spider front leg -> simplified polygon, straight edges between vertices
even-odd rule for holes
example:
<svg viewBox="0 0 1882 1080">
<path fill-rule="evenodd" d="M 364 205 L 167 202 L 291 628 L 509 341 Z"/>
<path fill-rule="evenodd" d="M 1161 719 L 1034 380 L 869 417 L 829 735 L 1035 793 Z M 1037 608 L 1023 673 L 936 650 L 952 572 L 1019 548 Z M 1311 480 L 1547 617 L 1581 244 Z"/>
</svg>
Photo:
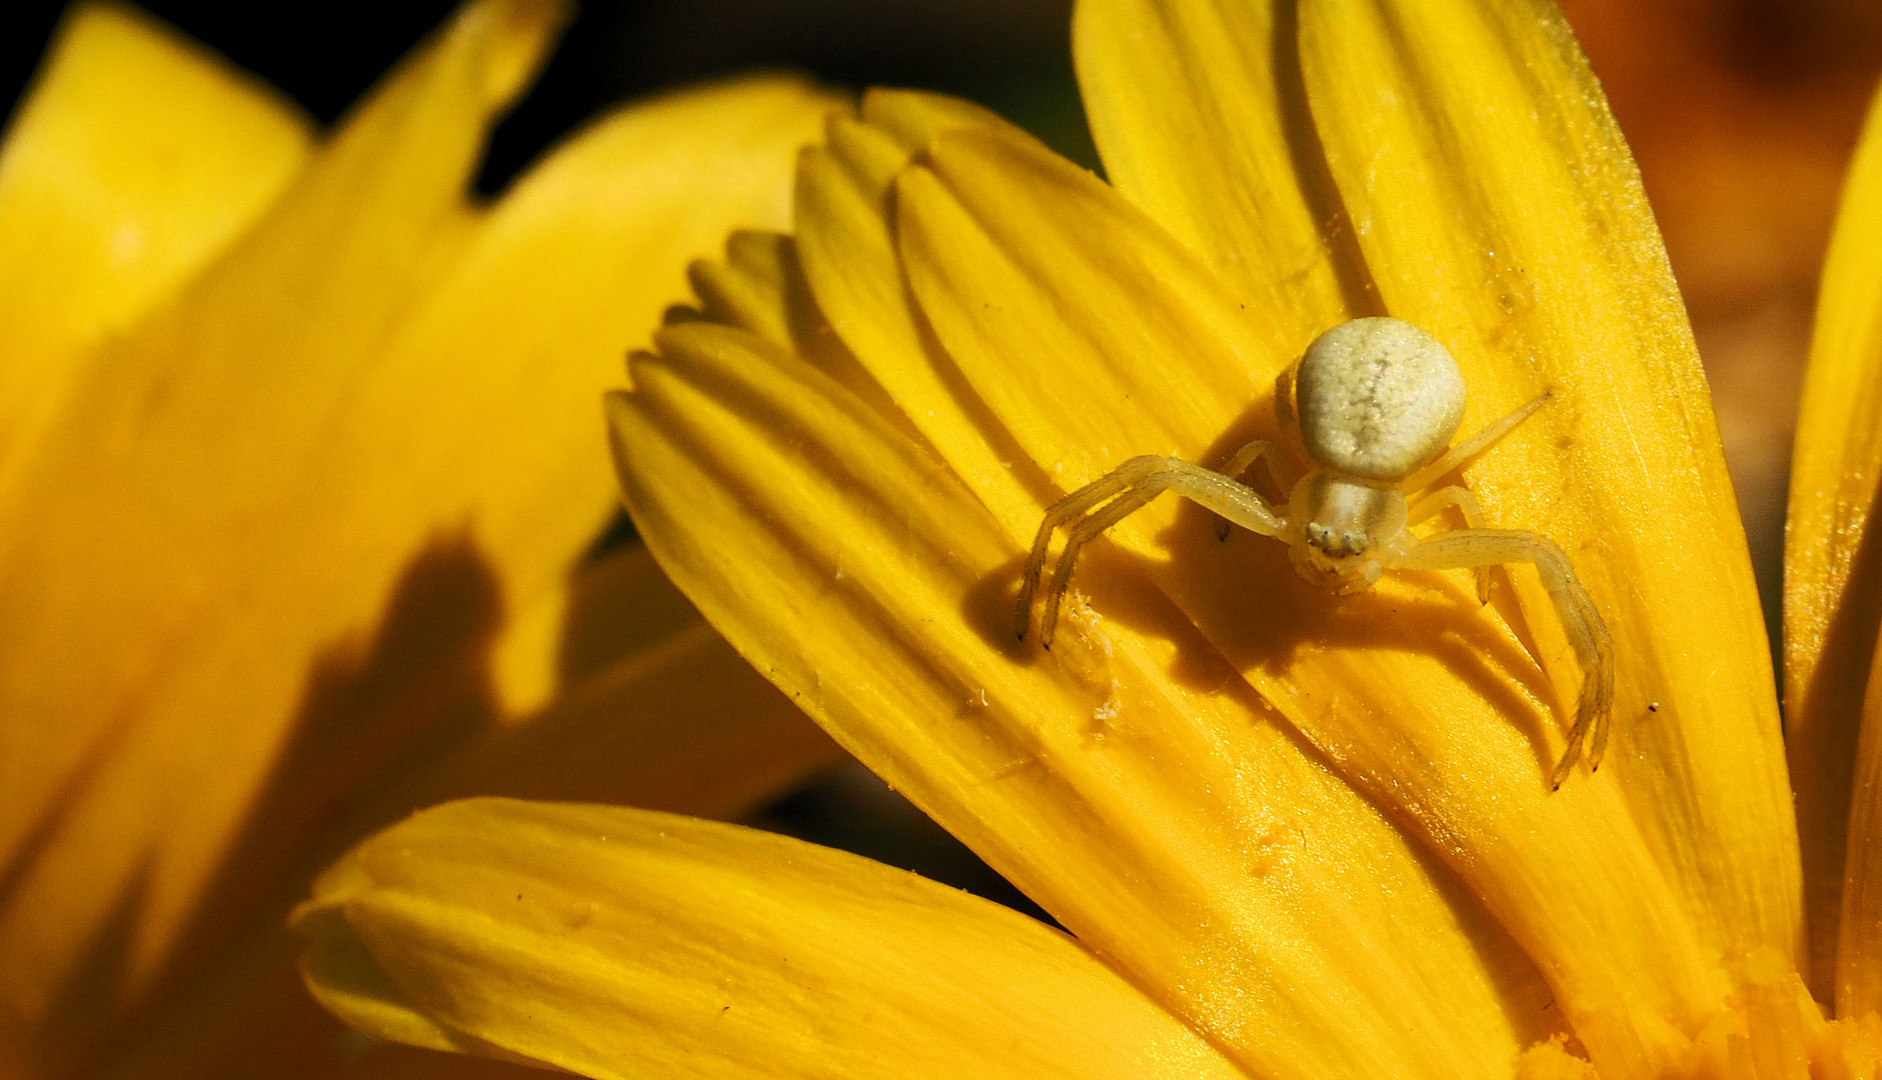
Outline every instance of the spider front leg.
<svg viewBox="0 0 1882 1080">
<path fill-rule="evenodd" d="M 1447 509 L 1455 507 L 1463 518 L 1467 529 L 1482 529 L 1486 522 L 1479 503 L 1469 490 L 1461 486 L 1452 485 L 1430 492 L 1410 504 L 1407 525 L 1418 525 L 1437 516 Z M 1480 604 L 1488 603 L 1491 584 L 1491 566 L 1485 565 L 1476 569 L 1476 588 Z"/>
<path fill-rule="evenodd" d="M 1284 452 L 1276 443 L 1264 440 L 1256 440 L 1245 445 L 1219 470 L 1220 474 L 1238 482 L 1258 462 L 1266 462 L 1270 477 L 1275 483 L 1285 499 L 1296 479 Z M 1231 526 L 1230 520 L 1225 517 L 1217 521 L 1217 540 L 1226 540 Z"/>
<path fill-rule="evenodd" d="M 1552 788 L 1559 788 L 1581 755 L 1584 742 L 1592 729 L 1592 744 L 1587 752 L 1591 771 L 1599 767 L 1607 741 L 1614 679 L 1610 633 L 1560 547 L 1546 537 L 1523 531 L 1491 529 L 1468 529 L 1443 534 L 1417 543 L 1392 565 L 1405 569 L 1467 569 L 1526 561 L 1536 568 L 1584 673 L 1576 719 L 1567 739 L 1567 746 L 1551 777 Z"/>
<path fill-rule="evenodd" d="M 1243 527 L 1264 535 L 1280 536 L 1287 523 L 1257 492 L 1226 476 L 1174 458 L 1145 456 L 1128 460 L 1117 469 L 1067 496 L 1047 510 L 1036 536 L 1021 579 L 1016 610 L 1016 633 L 1023 639 L 1029 626 L 1032 602 L 1040 581 L 1052 534 L 1061 525 L 1071 526 L 1047 595 L 1040 636 L 1042 646 L 1049 648 L 1054 636 L 1058 612 L 1080 548 L 1166 490 L 1182 496 Z"/>
</svg>

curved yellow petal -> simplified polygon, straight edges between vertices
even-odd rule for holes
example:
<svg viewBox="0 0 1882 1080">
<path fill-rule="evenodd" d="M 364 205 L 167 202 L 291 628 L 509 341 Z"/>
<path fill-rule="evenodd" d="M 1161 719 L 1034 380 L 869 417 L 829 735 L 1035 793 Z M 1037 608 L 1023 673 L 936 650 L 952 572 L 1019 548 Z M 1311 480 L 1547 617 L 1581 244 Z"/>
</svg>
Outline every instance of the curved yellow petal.
<svg viewBox="0 0 1882 1080">
<path fill-rule="evenodd" d="M 697 260 L 689 268 L 689 277 L 700 300 L 700 308 L 677 307 L 668 313 L 668 321 L 687 321 L 700 318 L 749 331 L 779 347 L 795 352 L 899 423 L 911 437 L 920 438 L 873 375 L 839 337 L 833 334 L 816 306 L 795 236 L 759 230 L 738 230 L 727 239 L 725 261 Z M 832 113 L 831 124 L 844 123 L 845 113 Z"/>
<path fill-rule="evenodd" d="M 450 1027 L 427 1015 L 386 970 L 348 921 L 345 901 L 378 885 L 364 863 L 364 852 L 356 847 L 315 881 L 316 898 L 298 905 L 290 920 L 294 931 L 306 941 L 298 968 L 303 985 L 322 1006 L 357 1030 L 381 1040 L 433 1050 L 482 1055 L 514 1063 L 551 1069 L 550 1063 L 520 1055 Z M 410 829 L 410 823 L 393 827 Z"/>
<path fill-rule="evenodd" d="M 885 135 L 911 155 L 923 152 L 935 137 L 945 131 L 965 128 L 1000 131 L 1030 140 L 1029 136 L 987 109 L 964 99 L 936 93 L 873 89 L 864 96 L 862 117 L 878 134 Z"/>
<path fill-rule="evenodd" d="M 978 851 L 1095 950 L 1257 1073 L 1285 1077 L 1506 1075 L 1522 1046 L 1548 1034 L 1538 980 L 1475 905 L 1265 711 L 1155 593 L 1096 556 L 1083 580 L 1131 613 L 1123 624 L 1088 629 L 1048 655 L 1012 642 L 1010 590 L 1021 540 L 926 452 L 821 373 L 750 334 L 711 325 L 679 325 L 657 335 L 661 355 L 633 363 L 634 392 L 611 398 L 619 464 L 631 511 L 664 566 L 755 665 L 789 691 L 851 751 Z"/>
<path fill-rule="evenodd" d="M 429 1036 L 417 1019 L 586 1076 L 815 1077 L 1232 1077 L 1239 1075 L 1220 1055 L 1060 933 L 1006 908 L 845 853 L 751 830 L 625 808 L 481 799 L 435 807 L 369 840 L 321 882 L 297 919 L 314 938 L 306 969 L 315 992 L 362 1001 L 354 1016 L 388 1019 L 375 1034 Z M 371 978 L 322 982 L 361 946 L 403 998 L 372 994 Z M 328 932 L 341 921 L 352 936 Z"/>
<path fill-rule="evenodd" d="M 795 225 L 802 268 L 824 318 L 894 404 L 956 473 L 969 481 L 1002 518 L 1026 513 L 1044 480 L 1023 458 L 992 438 L 997 429 L 971 395 L 962 395 L 958 368 L 936 342 L 908 294 L 896 247 L 891 190 L 896 177 L 935 132 L 950 127 L 995 128 L 1003 122 L 979 111 L 946 107 L 937 96 L 905 91 L 874 91 L 865 98 L 865 117 L 898 119 L 893 129 L 845 117 L 830 120 L 826 146 L 806 148 L 800 158 L 796 187 Z"/>
<path fill-rule="evenodd" d="M 1376 307 L 1360 261 L 1352 257 L 1352 236 L 1318 148 L 1298 70 L 1293 5 L 1229 0 L 1079 0 L 1074 16 L 1073 45 L 1082 98 L 1111 184 L 1194 250 L 1239 298 L 1250 303 L 1283 341 L 1306 341 L 1330 326 Z"/>
<path fill-rule="evenodd" d="M 688 268 L 688 280 L 701 303 L 701 314 L 711 321 L 738 326 L 785 348 L 793 348 L 808 336 L 801 321 L 811 315 L 794 239 L 786 234 L 741 229 L 726 239 L 726 263 L 699 259 Z"/>
<path fill-rule="evenodd" d="M 1470 473 L 1493 520 L 1543 531 L 1567 549 L 1614 633 L 1618 675 L 1611 774 L 1709 948 L 1733 963 L 1757 948 L 1774 949 L 1802 969 L 1804 940 L 1796 840 L 1764 637 L 1744 543 L 1697 356 L 1634 166 L 1567 28 L 1546 4 L 1530 0 L 1435 5 L 1345 0 L 1308 0 L 1301 12 L 1303 66 L 1316 122 L 1373 276 L 1390 311 L 1435 333 L 1455 351 L 1485 418 L 1548 387 L 1557 397 Z M 1539 593 L 1518 586 L 1532 627 L 1549 625 Z"/>
<path fill-rule="evenodd" d="M 296 915 L 295 930 L 308 941 L 300 966 L 303 981 L 319 1004 L 352 1027 L 375 1038 L 435 1050 L 474 1052 L 475 1046 L 427 1016 L 400 989 L 353 934 L 340 907 L 319 907 Z"/>
<path fill-rule="evenodd" d="M 1824 273 L 1792 467 L 1785 578 L 1786 734 L 1798 809 L 1815 957 L 1820 976 L 1831 973 L 1838 1015 L 1855 1018 L 1882 1008 L 1882 727 L 1882 704 L 1874 671 L 1882 583 L 1870 525 L 1882 466 L 1882 251 L 1874 241 L 1882 213 L 1882 100 L 1879 96 L 1870 113 L 1846 186 Z"/>
<path fill-rule="evenodd" d="M 74 4 L 51 46 L 43 69 L 9 129 L 0 159 L 0 388 L 0 489 L 14 481 L 94 343 L 127 326 L 212 258 L 273 202 L 304 162 L 311 137 L 307 122 L 292 106 L 208 53 L 132 9 L 96 3 Z"/>
<path fill-rule="evenodd" d="M 921 308 L 965 377 L 1011 434 L 1061 489 L 1069 490 L 1138 453 L 1198 454 L 1266 391 L 1292 345 L 1262 321 L 1249 317 L 1231 293 L 1186 250 L 1135 208 L 1083 171 L 1042 150 L 990 134 L 958 130 L 936 137 L 922 166 L 905 172 L 898 183 L 899 233 L 906 271 Z M 1055 281 L 1065 267 L 1114 266 L 1116 273 Z M 1036 505 L 1010 524 L 1017 535 L 1037 526 Z M 1178 338 L 1193 348 L 1170 351 L 1166 338 Z M 1147 367 L 1161 373 L 1155 381 L 1135 377 Z M 1111 320 L 1111 313 L 1143 313 L 1146 317 Z M 1120 332 L 1100 336 L 1089 329 L 1095 324 Z"/>
</svg>

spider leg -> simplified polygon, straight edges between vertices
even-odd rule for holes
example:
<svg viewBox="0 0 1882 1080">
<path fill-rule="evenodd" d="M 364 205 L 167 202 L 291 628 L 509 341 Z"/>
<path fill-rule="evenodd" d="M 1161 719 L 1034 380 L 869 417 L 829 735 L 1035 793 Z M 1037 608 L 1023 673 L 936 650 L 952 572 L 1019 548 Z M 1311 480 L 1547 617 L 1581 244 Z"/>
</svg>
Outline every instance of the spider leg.
<svg viewBox="0 0 1882 1080">
<path fill-rule="evenodd" d="M 1218 472 L 1231 479 L 1240 481 L 1244 474 L 1258 462 L 1265 462 L 1271 477 L 1281 489 L 1283 499 L 1293 486 L 1295 480 L 1290 465 L 1280 447 L 1270 441 L 1258 440 L 1244 445 Z M 1220 518 L 1217 524 L 1217 540 L 1227 540 L 1231 522 L 1226 518 Z"/>
<path fill-rule="evenodd" d="M 1178 459 L 1148 456 L 1131 459 L 1112 472 L 1079 489 L 1048 509 L 1036 535 L 1021 580 L 1016 609 L 1016 628 L 1022 640 L 1030 623 L 1031 605 L 1042 575 L 1051 535 L 1061 525 L 1072 525 L 1048 592 L 1040 640 L 1048 648 L 1054 635 L 1058 610 L 1077 556 L 1082 546 L 1168 489 L 1254 532 L 1274 537 L 1283 534 L 1287 522 L 1255 491 L 1225 476 Z"/>
<path fill-rule="evenodd" d="M 1024 638 L 1030 623 L 1031 604 L 1042 574 L 1052 534 L 1058 526 L 1077 519 L 1094 507 L 1129 489 L 1149 473 L 1162 466 L 1164 459 L 1153 454 L 1130 459 L 1113 471 L 1083 486 L 1048 508 L 1038 529 L 1021 578 L 1016 611 L 1016 629 L 1019 638 Z"/>
<path fill-rule="evenodd" d="M 1434 518 L 1447 509 L 1454 507 L 1459 511 L 1468 529 L 1483 529 L 1486 521 L 1480 506 L 1473 493 L 1461 486 L 1453 485 L 1431 491 L 1410 504 L 1407 525 L 1416 525 Z M 1476 581 L 1477 595 L 1480 603 L 1488 603 L 1491 584 L 1491 566 L 1485 565 L 1476 568 Z"/>
<path fill-rule="evenodd" d="M 1584 673 L 1575 722 L 1568 736 L 1565 753 L 1552 772 L 1551 787 L 1559 788 L 1581 756 L 1583 745 L 1592 729 L 1588 758 L 1591 771 L 1598 767 L 1606 747 L 1614 680 L 1611 640 L 1607 627 L 1559 546 L 1544 536 L 1524 531 L 1492 529 L 1469 529 L 1445 533 L 1414 545 L 1392 565 L 1407 569 L 1458 569 L 1525 561 L 1535 566 Z"/>
<path fill-rule="evenodd" d="M 1084 545 L 1121 520 L 1144 506 L 1166 488 L 1165 474 L 1157 474 L 1147 479 L 1137 487 L 1103 506 L 1071 527 L 1046 594 L 1040 636 L 1042 647 L 1050 648 L 1063 598 L 1069 587 L 1071 575 L 1077 556 Z"/>
<path fill-rule="evenodd" d="M 1427 487 L 1445 474 L 1466 464 L 1489 449 L 1497 442 L 1525 420 L 1550 399 L 1552 391 L 1546 390 L 1535 398 L 1489 426 L 1472 439 L 1449 450 L 1442 456 L 1414 473 L 1401 485 L 1404 490 L 1415 491 Z"/>
<path fill-rule="evenodd" d="M 1275 382 L 1274 407 L 1280 428 L 1290 450 L 1302 461 L 1314 461 L 1313 457 L 1307 450 L 1301 434 L 1298 416 L 1295 406 L 1296 384 L 1301 360 L 1297 359 L 1278 375 Z"/>
</svg>

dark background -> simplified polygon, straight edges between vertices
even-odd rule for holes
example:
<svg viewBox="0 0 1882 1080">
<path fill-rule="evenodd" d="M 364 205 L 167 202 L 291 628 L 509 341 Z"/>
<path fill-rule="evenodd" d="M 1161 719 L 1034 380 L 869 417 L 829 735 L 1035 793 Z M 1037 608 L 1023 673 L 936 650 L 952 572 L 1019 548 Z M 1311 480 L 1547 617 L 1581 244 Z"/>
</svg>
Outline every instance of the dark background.
<svg viewBox="0 0 1882 1080">
<path fill-rule="evenodd" d="M 512 176 L 548 144 L 604 104 L 713 76 L 753 68 L 793 68 L 840 85 L 896 84 L 938 89 L 974 98 L 1093 161 L 1078 109 L 1066 43 L 1071 0 L 891 0 L 593 0 L 584 4 L 538 85 L 498 130 L 481 185 L 488 191 Z M 314 3 L 235 5 L 188 0 L 158 0 L 141 6 L 283 89 L 322 121 L 331 122 L 381 74 L 457 5 L 451 0 L 408 0 L 367 7 Z M 0 6 L 0 92 L 10 111 L 56 23 L 63 2 L 30 1 Z"/>
</svg>

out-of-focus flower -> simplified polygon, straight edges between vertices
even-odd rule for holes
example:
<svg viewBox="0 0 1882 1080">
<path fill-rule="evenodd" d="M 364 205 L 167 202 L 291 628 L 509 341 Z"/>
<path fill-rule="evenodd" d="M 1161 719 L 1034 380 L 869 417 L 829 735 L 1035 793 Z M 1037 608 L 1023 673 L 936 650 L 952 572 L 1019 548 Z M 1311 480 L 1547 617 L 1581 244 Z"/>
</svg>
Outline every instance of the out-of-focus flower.
<svg viewBox="0 0 1882 1080">
<path fill-rule="evenodd" d="M 1856 1016 L 1882 1008 L 1882 695 L 1882 682 L 1874 678 L 1878 623 L 1882 621 L 1882 537 L 1874 517 L 1882 464 L 1882 246 L 1875 242 L 1882 227 L 1882 96 L 1873 104 L 1846 186 L 1823 278 L 1793 462 L 1787 536 L 1784 609 L 1786 730 L 1790 769 L 1796 793 L 1812 951 L 1812 984 L 1823 996 L 1833 992 L 1838 1015 Z"/>
<path fill-rule="evenodd" d="M 1882 7 L 1862 0 L 1699 0 L 1646 4 L 1623 0 L 1560 0 L 1564 13 L 1587 52 L 1637 159 L 1699 346 L 1773 639 L 1778 631 L 1788 474 L 1820 274 L 1851 151 L 1882 67 Z"/>
<path fill-rule="evenodd" d="M 650 801 L 712 815 L 737 813 L 834 753 L 827 740 L 733 655 L 637 549 L 582 562 L 616 501 L 596 418 L 623 351 L 685 290 L 679 266 L 739 225 L 786 222 L 791 155 L 833 102 L 801 81 L 769 78 L 679 94 L 607 116 L 551 154 L 492 206 L 468 197 L 488 126 L 529 81 L 567 13 L 560 3 L 486 0 L 469 5 L 327 134 L 269 91 L 130 10 L 82 5 L 70 14 L 0 156 L 0 1069 L 6 1075 L 307 1075 L 328 1067 L 339 1027 L 304 996 L 283 918 L 314 872 L 363 834 L 437 798 L 484 792 Z"/>
<path fill-rule="evenodd" d="M 726 826 L 631 810 L 479 800 L 437 808 L 360 845 L 328 872 L 300 912 L 311 986 L 352 1023 L 387 1038 L 534 1059 L 587 1075 L 1483 1077 L 1873 1077 L 1882 1034 L 1871 996 L 1832 993 L 1810 965 L 1798 842 L 1764 630 L 1699 362 L 1634 166 L 1566 26 L 1546 2 L 1083 0 L 1074 28 L 1079 74 L 1111 188 L 977 108 L 928 95 L 876 92 L 800 160 L 794 236 L 735 236 L 726 265 L 695 268 L 702 318 L 668 325 L 610 403 L 616 454 L 631 513 L 662 564 L 732 642 L 848 748 L 1040 902 L 1071 937 L 857 859 Z M 1296 578 L 1281 545 L 1242 536 L 1224 545 L 1194 506 L 1157 504 L 1122 522 L 1080 563 L 1078 603 L 1050 653 L 1012 641 L 1012 582 L 1045 506 L 1137 453 L 1216 463 L 1250 438 L 1276 439 L 1273 380 L 1321 329 L 1380 312 L 1426 327 L 1455 351 L 1470 389 L 1468 432 L 1551 390 L 1551 402 L 1463 474 L 1494 524 L 1544 533 L 1566 548 L 1616 639 L 1615 741 L 1602 768 L 1549 790 L 1578 674 L 1549 602 L 1528 570 L 1511 570 L 1486 609 L 1463 574 L 1391 574 L 1370 594 L 1337 600 Z"/>
</svg>

